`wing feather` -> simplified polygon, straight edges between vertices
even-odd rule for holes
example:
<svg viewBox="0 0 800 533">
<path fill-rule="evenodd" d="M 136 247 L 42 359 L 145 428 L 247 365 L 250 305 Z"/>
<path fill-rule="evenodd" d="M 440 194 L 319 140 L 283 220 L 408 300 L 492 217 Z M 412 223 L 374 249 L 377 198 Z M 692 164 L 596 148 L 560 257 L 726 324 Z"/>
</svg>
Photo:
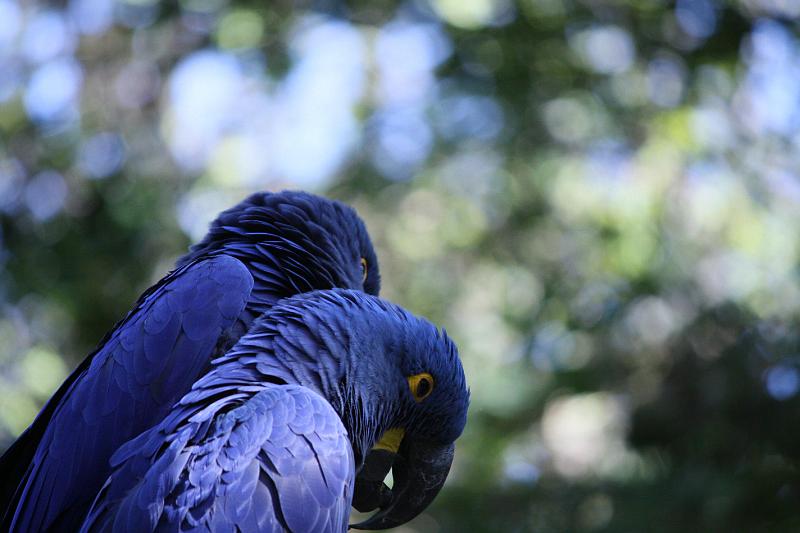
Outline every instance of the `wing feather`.
<svg viewBox="0 0 800 533">
<path fill-rule="evenodd" d="M 156 289 L 147 293 L 136 308 L 113 331 L 99 349 L 67 381 L 33 425 L 28 445 L 36 448 L 29 466 L 17 490 L 17 503 L 11 529 L 15 531 L 75 530 L 110 471 L 109 458 L 120 445 L 161 419 L 175 401 L 183 395 L 210 361 L 217 341 L 243 310 L 253 287 L 253 278 L 242 263 L 233 258 L 221 255 L 186 265 L 172 274 Z M 42 486 L 48 487 L 48 493 L 41 491 Z"/>
<path fill-rule="evenodd" d="M 204 431 L 191 406 L 182 401 L 162 423 L 139 436 L 136 445 L 122 448 L 138 451 L 127 454 L 111 475 L 94 503 L 82 530 L 88 532 L 113 530 L 117 532 L 182 531 L 238 531 L 245 533 L 280 531 L 346 532 L 352 496 L 354 461 L 351 447 L 341 421 L 331 406 L 320 396 L 306 388 L 294 385 L 263 384 L 260 391 L 248 399 L 217 403 L 212 425 Z M 149 501 L 149 509 L 142 508 Z"/>
</svg>

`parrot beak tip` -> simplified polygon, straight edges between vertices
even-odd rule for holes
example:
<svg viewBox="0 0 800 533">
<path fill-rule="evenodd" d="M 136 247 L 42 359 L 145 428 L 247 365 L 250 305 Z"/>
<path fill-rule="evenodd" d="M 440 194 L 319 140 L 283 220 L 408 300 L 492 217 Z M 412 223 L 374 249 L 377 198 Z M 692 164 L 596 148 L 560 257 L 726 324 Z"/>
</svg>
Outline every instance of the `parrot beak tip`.
<svg viewBox="0 0 800 533">
<path fill-rule="evenodd" d="M 414 518 L 428 507 L 443 486 L 450 469 L 454 454 L 454 444 L 440 445 L 423 442 L 409 442 L 405 440 L 392 466 L 395 482 L 393 490 L 386 488 L 380 496 L 374 496 L 369 500 L 373 503 L 379 500 L 384 504 L 378 506 L 380 510 L 365 521 L 348 526 L 353 529 L 369 530 L 386 529 L 404 524 Z M 368 483 L 375 483 L 374 479 Z"/>
</svg>

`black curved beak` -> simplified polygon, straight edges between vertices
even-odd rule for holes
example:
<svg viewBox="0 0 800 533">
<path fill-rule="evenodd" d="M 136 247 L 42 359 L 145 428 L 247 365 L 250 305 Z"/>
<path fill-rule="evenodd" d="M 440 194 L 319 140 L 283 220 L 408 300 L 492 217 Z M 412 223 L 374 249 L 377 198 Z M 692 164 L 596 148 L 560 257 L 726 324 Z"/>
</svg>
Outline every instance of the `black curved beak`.
<svg viewBox="0 0 800 533">
<path fill-rule="evenodd" d="M 391 489 L 384 482 L 396 458 L 396 454 L 386 449 L 373 449 L 368 454 L 361 469 L 356 477 L 352 505 L 358 511 L 364 513 L 372 511 L 380 507 L 388 506 L 392 497 Z"/>
<path fill-rule="evenodd" d="M 356 480 L 353 504 L 356 509 L 363 512 L 378 508 L 378 512 L 365 521 L 349 526 L 354 529 L 369 530 L 387 529 L 401 525 L 414 518 L 429 506 L 444 484 L 450 469 L 454 455 L 454 444 L 441 445 L 427 442 L 404 439 L 396 455 L 386 450 L 374 450 L 368 455 L 364 465 Z M 394 477 L 394 486 L 391 490 L 382 482 L 391 467 Z"/>
</svg>

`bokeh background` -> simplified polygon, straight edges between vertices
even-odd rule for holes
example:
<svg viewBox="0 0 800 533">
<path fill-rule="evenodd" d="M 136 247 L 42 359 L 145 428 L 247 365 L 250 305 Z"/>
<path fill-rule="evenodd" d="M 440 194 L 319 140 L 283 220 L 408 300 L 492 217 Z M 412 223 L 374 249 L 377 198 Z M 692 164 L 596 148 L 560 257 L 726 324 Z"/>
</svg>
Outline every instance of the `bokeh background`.
<svg viewBox="0 0 800 533">
<path fill-rule="evenodd" d="M 216 213 L 256 190 L 307 189 L 349 202 L 363 215 L 377 244 L 385 282 L 383 295 L 445 326 L 460 346 L 472 390 L 471 415 L 448 486 L 432 508 L 402 531 L 606 532 L 799 531 L 800 280 L 800 2 L 789 0 L 414 0 L 403 1 L 75 0 L 47 3 L 0 0 L 0 450 L 21 433 L 50 394 L 146 287 L 165 274 Z"/>
</svg>

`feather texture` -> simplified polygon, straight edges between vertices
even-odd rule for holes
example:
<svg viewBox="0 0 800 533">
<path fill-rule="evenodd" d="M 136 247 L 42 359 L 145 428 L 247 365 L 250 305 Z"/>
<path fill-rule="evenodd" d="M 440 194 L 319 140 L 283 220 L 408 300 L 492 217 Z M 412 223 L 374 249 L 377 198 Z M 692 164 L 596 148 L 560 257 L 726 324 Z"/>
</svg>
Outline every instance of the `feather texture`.
<svg viewBox="0 0 800 533">
<path fill-rule="evenodd" d="M 108 458 L 124 440 L 161 419 L 163 406 L 180 397 L 211 358 L 224 354 L 247 330 L 254 319 L 269 309 L 279 299 L 303 291 L 340 286 L 378 293 L 380 276 L 374 252 L 364 225 L 351 207 L 306 193 L 288 191 L 280 193 L 257 193 L 222 214 L 213 222 L 206 238 L 178 261 L 178 268 L 144 293 L 128 316 L 115 326 L 58 390 L 28 429 L 0 459 L 0 530 L 26 531 L 37 526 L 70 532 L 109 472 Z M 370 265 L 368 279 L 362 283 L 359 257 L 366 257 Z M 218 275 L 199 275 L 204 265 L 217 265 Z M 223 273 L 233 264 L 232 276 Z"/>
<path fill-rule="evenodd" d="M 149 426 L 152 420 L 162 416 L 207 366 L 209 359 L 222 332 L 231 326 L 244 307 L 253 284 L 252 278 L 241 262 L 225 255 L 187 265 L 176 272 L 157 289 L 149 294 L 114 331 L 86 368 L 71 376 L 68 387 L 53 414 L 23 481 L 20 503 L 14 519 L 14 529 L 21 531 L 34 531 L 50 528 L 74 529 L 92 498 L 84 488 L 102 484 L 107 472 L 96 465 L 96 457 L 109 457 L 119 445 Z"/>
<path fill-rule="evenodd" d="M 230 394 L 210 408 L 186 400 L 163 422 L 145 433 L 114 456 L 115 470 L 99 494 L 83 527 L 84 532 L 108 531 L 137 533 L 161 530 L 177 531 L 304 532 L 341 532 L 346 530 L 352 496 L 354 470 L 353 457 L 346 432 L 338 416 L 324 399 L 306 388 L 293 385 L 264 384 L 244 396 L 216 377 L 205 380 L 205 387 L 224 387 Z"/>
<path fill-rule="evenodd" d="M 283 300 L 255 322 L 249 332 L 205 373 L 158 424 L 122 445 L 111 458 L 112 473 L 98 494 L 83 526 L 82 532 L 222 531 L 261 532 L 346 532 L 356 475 L 365 454 L 389 428 L 403 427 L 410 439 L 454 440 L 464 428 L 468 398 L 464 375 L 453 344 L 431 324 L 390 303 L 356 291 L 328 290 L 299 295 Z M 418 404 L 409 393 L 405 376 L 418 363 L 437 375 L 436 403 Z"/>
</svg>

